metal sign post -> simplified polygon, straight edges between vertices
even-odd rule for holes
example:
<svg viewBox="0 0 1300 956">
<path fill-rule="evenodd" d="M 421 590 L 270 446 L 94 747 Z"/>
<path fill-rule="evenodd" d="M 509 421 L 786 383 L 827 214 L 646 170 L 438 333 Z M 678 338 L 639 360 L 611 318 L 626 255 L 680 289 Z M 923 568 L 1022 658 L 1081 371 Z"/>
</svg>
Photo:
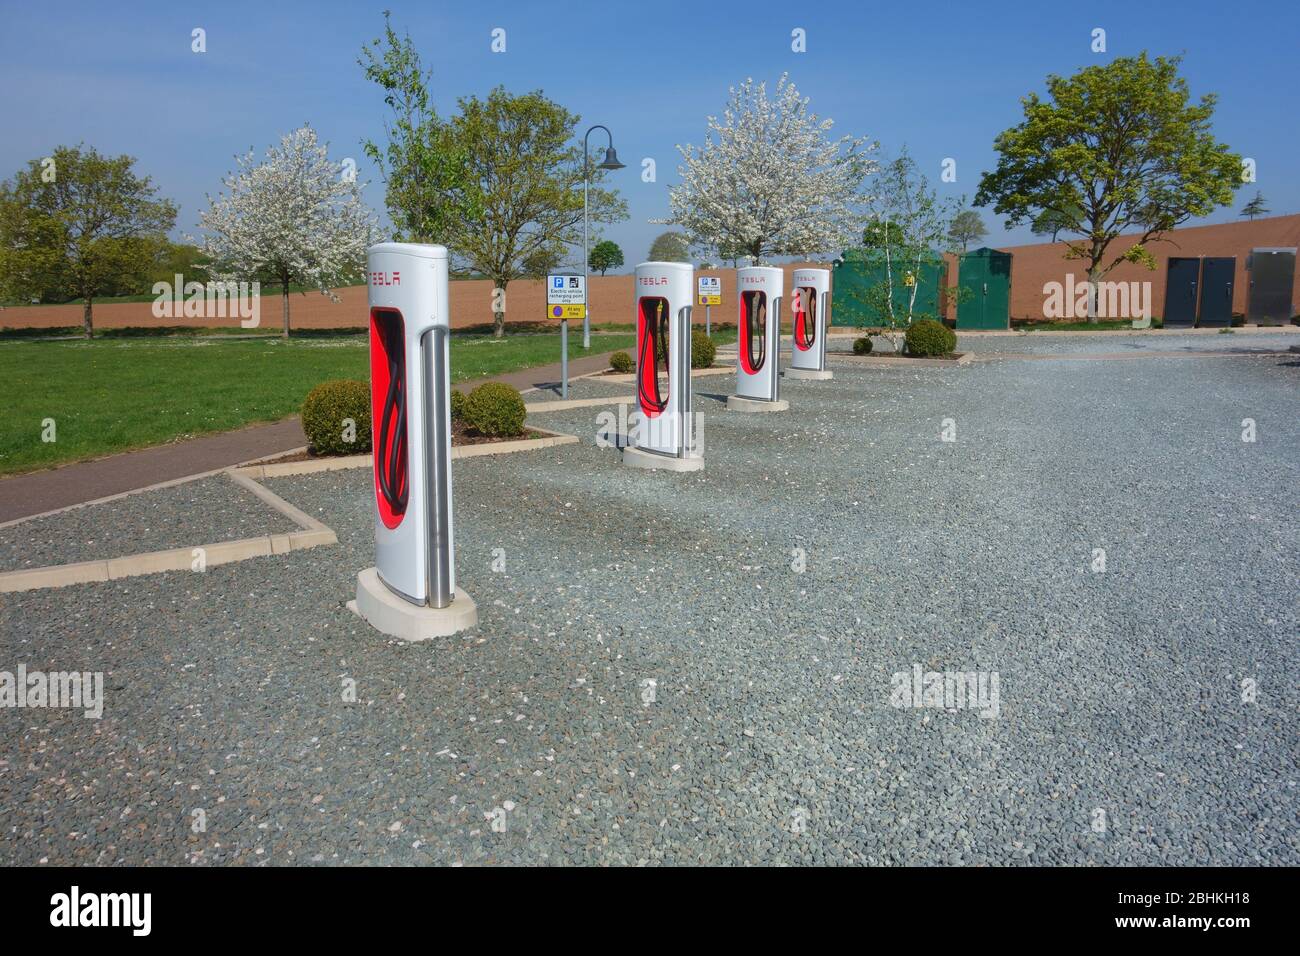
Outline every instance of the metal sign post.
<svg viewBox="0 0 1300 956">
<path fill-rule="evenodd" d="M 561 319 L 561 398 L 567 401 L 568 395 L 568 326 L 567 319 Z"/>
<path fill-rule="evenodd" d="M 561 398 L 568 399 L 568 333 L 567 320 L 575 318 L 585 319 L 587 312 L 586 289 L 586 277 L 579 274 L 552 274 L 547 276 L 547 313 L 549 317 L 559 319 L 561 324 Z"/>
</svg>

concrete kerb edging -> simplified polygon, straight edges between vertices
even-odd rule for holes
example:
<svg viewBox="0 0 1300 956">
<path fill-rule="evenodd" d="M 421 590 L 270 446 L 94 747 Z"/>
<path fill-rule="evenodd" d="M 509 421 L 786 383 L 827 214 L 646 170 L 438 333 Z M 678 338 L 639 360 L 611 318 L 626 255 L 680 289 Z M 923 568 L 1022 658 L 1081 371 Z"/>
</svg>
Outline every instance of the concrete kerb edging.
<svg viewBox="0 0 1300 956">
<path fill-rule="evenodd" d="M 868 355 L 861 356 L 842 352 L 828 352 L 826 357 L 828 364 L 833 361 L 850 363 L 855 365 L 876 368 L 891 368 L 948 367 L 969 365 L 974 359 L 974 353 L 968 352 L 962 353 L 955 359 L 909 358 L 911 357 L 890 358 Z M 781 369 L 783 373 L 790 371 L 791 366 L 786 366 Z"/>
<path fill-rule="evenodd" d="M 0 594 L 107 581 L 159 572 L 192 569 L 196 550 L 202 550 L 204 568 L 336 543 L 336 532 L 257 482 L 262 479 L 370 466 L 370 454 L 325 460 L 275 463 L 272 456 L 234 467 L 188 476 L 6 523 L 10 525 L 222 474 L 294 523 L 297 531 L 148 552 L 106 559 L 0 572 Z M 579 442 L 579 437 L 534 427 L 546 437 L 453 448 L 452 459 L 519 452 Z"/>
<path fill-rule="evenodd" d="M 858 355 L 834 352 L 827 354 L 827 360 L 841 361 L 863 366 L 887 368 L 940 367 L 949 367 L 969 365 L 974 359 L 974 353 L 968 352 L 962 353 L 955 359 L 902 357 L 898 358 L 887 358 L 869 355 Z"/>
<path fill-rule="evenodd" d="M 110 581 L 128 577 L 167 571 L 192 570 L 197 551 L 201 551 L 203 568 L 250 559 L 337 543 L 337 537 L 333 530 L 298 509 L 271 491 L 233 470 L 224 470 L 224 474 L 237 485 L 253 493 L 266 504 L 295 523 L 297 531 L 176 548 L 106 559 L 0 573 L 0 593 L 60 587 L 82 583 Z M 182 483 L 175 480 L 156 487 Z"/>
<path fill-rule="evenodd" d="M 734 366 L 713 366 L 709 368 L 697 369 L 691 369 L 691 377 L 695 378 L 723 374 L 730 374 L 735 372 Z M 583 376 L 587 378 L 599 377 L 601 380 L 616 384 L 632 384 L 635 380 L 634 374 L 620 374 L 610 375 L 598 372 L 596 376 Z M 719 357 L 727 357 L 720 352 Z M 730 353 L 734 357 L 735 353 Z"/>
<path fill-rule="evenodd" d="M 283 462 L 268 461 L 264 464 L 255 464 L 232 469 L 235 473 L 251 481 L 304 475 L 371 466 L 372 454 L 364 454 L 311 460 Z M 533 426 L 528 426 L 534 431 L 542 433 L 545 437 L 453 447 L 451 456 L 453 460 L 489 455 L 517 453 L 579 442 L 579 437 Z M 551 404 L 573 405 L 573 403 L 539 403 L 543 406 Z M 611 403 L 601 399 L 602 404 Z"/>
</svg>

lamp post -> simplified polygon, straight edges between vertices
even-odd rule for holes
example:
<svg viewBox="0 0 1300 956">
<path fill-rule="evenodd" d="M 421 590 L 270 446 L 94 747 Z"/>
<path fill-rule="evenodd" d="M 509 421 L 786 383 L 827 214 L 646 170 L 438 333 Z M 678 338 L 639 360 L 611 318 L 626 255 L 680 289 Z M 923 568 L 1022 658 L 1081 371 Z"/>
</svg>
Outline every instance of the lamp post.
<svg viewBox="0 0 1300 956">
<path fill-rule="evenodd" d="M 620 162 L 612 143 L 612 134 L 604 125 L 592 125 L 584 136 L 584 236 L 583 259 L 584 288 L 587 292 L 588 301 L 583 320 L 583 350 L 590 349 L 590 312 L 588 232 L 588 195 L 590 171 L 588 140 L 591 132 L 598 129 L 605 131 L 609 142 L 604 159 L 597 167 L 601 169 L 614 170 L 624 168 L 625 164 Z"/>
</svg>

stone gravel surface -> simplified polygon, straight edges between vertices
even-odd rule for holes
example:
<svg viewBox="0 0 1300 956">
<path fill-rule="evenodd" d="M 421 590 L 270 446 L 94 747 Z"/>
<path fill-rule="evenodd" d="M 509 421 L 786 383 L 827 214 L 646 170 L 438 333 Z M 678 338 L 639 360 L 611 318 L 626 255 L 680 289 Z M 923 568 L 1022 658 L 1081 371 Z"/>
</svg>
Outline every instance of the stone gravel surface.
<svg viewBox="0 0 1300 956">
<path fill-rule="evenodd" d="M 359 470 L 270 481 L 276 491 L 336 529 L 340 545 L 210 569 L 6 596 L 0 607 L 0 668 L 103 670 L 107 697 L 100 721 L 59 710 L 0 710 L 0 863 L 410 864 L 1298 864 L 1297 735 L 1300 413 L 1300 357 L 1077 362 L 1067 358 L 917 369 L 837 368 L 833 381 L 782 383 L 788 414 L 727 414 L 718 397 L 730 379 L 696 387 L 705 422 L 706 470 L 682 475 L 622 468 L 616 450 L 594 445 L 600 407 L 541 414 L 531 423 L 581 435 L 581 444 L 455 463 L 458 583 L 478 600 L 480 626 L 457 638 L 411 646 L 381 638 L 346 610 L 358 570 L 372 563 L 369 474 Z M 915 667 L 998 676 L 998 713 L 894 706 L 891 680 Z M 1256 421 L 1256 442 L 1242 442 L 1244 418 Z"/>
<path fill-rule="evenodd" d="M 110 501 L 0 528 L 0 572 L 83 561 L 107 559 L 150 551 L 184 547 L 298 530 L 293 522 L 221 474 L 141 494 L 130 495 Z"/>
</svg>

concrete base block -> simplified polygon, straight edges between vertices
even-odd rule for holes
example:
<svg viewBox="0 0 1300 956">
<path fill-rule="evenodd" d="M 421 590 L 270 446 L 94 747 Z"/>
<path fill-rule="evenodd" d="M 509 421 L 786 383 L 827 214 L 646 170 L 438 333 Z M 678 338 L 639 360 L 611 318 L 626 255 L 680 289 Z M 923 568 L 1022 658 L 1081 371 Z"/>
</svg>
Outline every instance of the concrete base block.
<svg viewBox="0 0 1300 956">
<path fill-rule="evenodd" d="M 765 412 L 781 412 L 789 409 L 789 403 L 785 400 L 770 401 L 753 399 L 733 395 L 728 397 L 726 406 L 728 411 L 733 411 L 754 413 Z"/>
<path fill-rule="evenodd" d="M 703 470 L 705 461 L 702 456 L 680 458 L 654 453 L 630 446 L 623 449 L 623 464 L 630 467 L 665 470 L 677 472 L 687 472 Z"/>
<path fill-rule="evenodd" d="M 380 580 L 375 567 L 369 567 L 358 574 L 356 600 L 347 602 L 347 607 L 381 633 L 407 641 L 419 641 L 449 636 L 477 625 L 477 610 L 475 601 L 457 587 L 450 607 L 439 609 L 414 605 L 393 592 Z"/>
<path fill-rule="evenodd" d="M 818 381 L 831 380 L 833 377 L 833 372 L 829 370 L 818 370 L 804 369 L 793 367 L 787 367 L 782 373 L 784 377 L 797 380 L 807 380 Z"/>
</svg>

